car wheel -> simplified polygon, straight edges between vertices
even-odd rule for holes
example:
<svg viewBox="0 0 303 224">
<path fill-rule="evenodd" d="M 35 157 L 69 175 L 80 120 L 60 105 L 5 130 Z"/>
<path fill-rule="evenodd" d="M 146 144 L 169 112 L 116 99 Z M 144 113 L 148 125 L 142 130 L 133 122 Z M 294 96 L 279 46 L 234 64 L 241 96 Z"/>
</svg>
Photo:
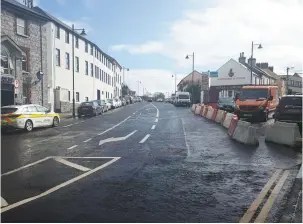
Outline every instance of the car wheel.
<svg viewBox="0 0 303 224">
<path fill-rule="evenodd" d="M 54 117 L 53 121 L 53 125 L 51 126 L 56 127 L 59 125 L 59 121 L 58 117 Z"/>
<path fill-rule="evenodd" d="M 33 129 L 33 124 L 31 120 L 27 120 L 25 123 L 25 129 L 27 132 L 31 132 Z"/>
</svg>

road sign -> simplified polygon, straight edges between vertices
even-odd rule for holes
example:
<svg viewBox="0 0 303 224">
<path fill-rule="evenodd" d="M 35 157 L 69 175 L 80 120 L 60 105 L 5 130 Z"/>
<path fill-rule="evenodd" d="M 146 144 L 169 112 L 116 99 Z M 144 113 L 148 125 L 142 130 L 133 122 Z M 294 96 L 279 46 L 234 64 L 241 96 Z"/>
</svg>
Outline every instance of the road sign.
<svg viewBox="0 0 303 224">
<path fill-rule="evenodd" d="M 209 74 L 210 77 L 218 77 L 218 72 L 216 71 L 210 71 Z"/>
<path fill-rule="evenodd" d="M 201 76 L 202 86 L 201 84 L 201 89 L 202 91 L 210 89 L 209 88 L 209 79 L 208 72 L 202 72 Z"/>
<path fill-rule="evenodd" d="M 16 89 L 17 88 L 19 87 L 19 83 L 17 79 L 14 81 L 14 85 Z"/>
</svg>

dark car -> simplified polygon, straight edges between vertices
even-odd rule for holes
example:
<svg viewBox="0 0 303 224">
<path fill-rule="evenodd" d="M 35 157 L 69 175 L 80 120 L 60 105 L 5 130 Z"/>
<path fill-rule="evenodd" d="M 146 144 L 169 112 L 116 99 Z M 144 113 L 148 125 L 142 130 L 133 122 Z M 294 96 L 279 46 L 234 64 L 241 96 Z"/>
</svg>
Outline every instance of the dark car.
<svg viewBox="0 0 303 224">
<path fill-rule="evenodd" d="M 78 116 L 79 118 L 84 115 L 85 116 L 96 116 L 102 114 L 102 106 L 100 105 L 95 101 L 87 101 L 89 102 L 85 102 L 81 103 L 79 107 L 78 108 Z"/>
<path fill-rule="evenodd" d="M 227 97 L 225 98 L 219 98 L 218 102 L 217 103 L 217 108 L 221 110 L 223 110 L 229 112 L 234 112 L 235 102 L 233 98 Z"/>
<path fill-rule="evenodd" d="M 300 126 L 299 127 L 301 133 L 302 125 L 302 95 L 286 95 L 281 98 L 279 103 L 276 109 L 274 116 L 275 121 L 288 122 L 292 123 L 296 123 Z"/>
</svg>

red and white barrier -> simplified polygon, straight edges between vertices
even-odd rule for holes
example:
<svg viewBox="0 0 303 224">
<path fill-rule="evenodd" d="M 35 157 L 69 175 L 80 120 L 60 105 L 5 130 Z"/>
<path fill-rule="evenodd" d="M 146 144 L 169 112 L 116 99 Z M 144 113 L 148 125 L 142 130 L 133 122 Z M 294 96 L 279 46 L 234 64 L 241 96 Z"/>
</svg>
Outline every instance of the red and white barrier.
<svg viewBox="0 0 303 224">
<path fill-rule="evenodd" d="M 218 109 L 214 109 L 213 112 L 211 120 L 215 121 L 218 111 Z"/>
<path fill-rule="evenodd" d="M 237 126 L 238 120 L 237 118 L 236 120 L 234 116 L 231 120 L 230 124 L 228 128 L 228 134 L 231 138 L 232 137 Z"/>
<path fill-rule="evenodd" d="M 214 109 L 212 107 L 208 107 L 208 112 L 207 110 L 206 118 L 211 120 L 213 115 Z"/>
<path fill-rule="evenodd" d="M 196 104 L 193 104 L 191 110 L 194 114 L 196 108 Z"/>
<path fill-rule="evenodd" d="M 225 119 L 225 111 L 222 110 L 218 110 L 215 120 L 216 122 L 221 124 L 224 120 L 223 117 L 223 115 Z"/>
<path fill-rule="evenodd" d="M 205 117 L 206 117 L 206 115 L 208 111 L 208 106 L 204 106 L 204 108 L 202 116 Z"/>
<path fill-rule="evenodd" d="M 200 105 L 197 105 L 195 109 L 195 115 L 200 115 L 201 107 Z"/>
<path fill-rule="evenodd" d="M 226 128 L 230 128 L 229 127 L 234 115 L 230 113 L 226 113 L 226 115 L 222 125 Z"/>
<path fill-rule="evenodd" d="M 200 116 L 203 116 L 204 106 L 205 108 L 204 104 L 202 104 L 200 112 Z"/>
</svg>

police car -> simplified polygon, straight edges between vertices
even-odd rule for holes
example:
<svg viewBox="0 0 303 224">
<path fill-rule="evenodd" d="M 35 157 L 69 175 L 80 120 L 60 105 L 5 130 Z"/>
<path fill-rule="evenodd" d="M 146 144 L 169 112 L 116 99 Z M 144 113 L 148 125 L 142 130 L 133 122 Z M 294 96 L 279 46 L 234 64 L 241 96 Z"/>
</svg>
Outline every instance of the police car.
<svg viewBox="0 0 303 224">
<path fill-rule="evenodd" d="M 39 105 L 33 104 L 29 104 L 25 105 L 17 105 L 5 106 L 1 108 L 1 129 L 5 131 L 5 130 L 9 128 L 24 129 L 29 132 L 33 130 L 33 128 L 40 127 L 55 127 L 59 125 L 60 121 L 60 117 L 58 113 L 55 113 L 44 107 Z"/>
</svg>

